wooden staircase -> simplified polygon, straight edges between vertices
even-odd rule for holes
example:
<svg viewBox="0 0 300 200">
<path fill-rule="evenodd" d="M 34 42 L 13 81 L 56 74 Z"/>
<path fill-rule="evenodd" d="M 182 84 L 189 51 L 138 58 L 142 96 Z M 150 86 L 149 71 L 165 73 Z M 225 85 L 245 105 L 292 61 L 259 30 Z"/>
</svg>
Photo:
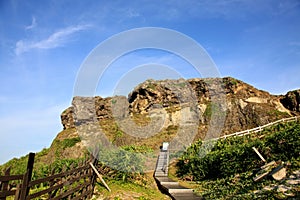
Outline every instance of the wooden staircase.
<svg viewBox="0 0 300 200">
<path fill-rule="evenodd" d="M 156 181 L 158 185 L 161 190 L 169 195 L 172 199 L 179 200 L 198 200 L 202 199 L 202 198 L 194 194 L 193 190 L 182 186 L 177 182 L 169 178 L 168 175 L 169 154 L 169 153 L 170 152 L 161 150 L 159 155 L 158 158 L 154 175 Z"/>
</svg>

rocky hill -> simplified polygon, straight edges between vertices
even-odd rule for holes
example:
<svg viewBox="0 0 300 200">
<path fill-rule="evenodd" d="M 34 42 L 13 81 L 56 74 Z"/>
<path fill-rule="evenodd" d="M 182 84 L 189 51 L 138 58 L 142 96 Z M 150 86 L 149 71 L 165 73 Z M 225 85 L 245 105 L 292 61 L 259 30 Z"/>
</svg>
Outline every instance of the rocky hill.
<svg viewBox="0 0 300 200">
<path fill-rule="evenodd" d="M 98 96 L 94 97 L 74 97 L 71 106 L 62 112 L 61 117 L 63 129 L 54 140 L 50 147 L 36 154 L 35 175 L 41 177 L 51 169 L 60 169 L 73 163 L 79 162 L 87 154 L 87 150 L 93 142 L 99 140 L 103 143 L 111 143 L 122 148 L 119 153 L 130 152 L 139 152 L 150 156 L 145 162 L 146 169 L 153 169 L 157 158 L 158 147 L 165 141 L 171 141 L 177 144 L 182 143 L 186 145 L 194 142 L 199 139 L 207 138 L 208 133 L 216 137 L 260 126 L 287 117 L 300 115 L 300 90 L 291 91 L 284 95 L 272 95 L 265 91 L 259 90 L 248 84 L 233 78 L 228 77 L 213 79 L 203 79 L 197 78 L 186 80 L 148 80 L 138 85 L 127 97 L 119 96 L 103 98 Z M 14 159 L 0 167 L 0 172 L 10 166 L 12 167 L 12 174 L 22 174 L 26 169 L 27 156 L 18 159 Z M 151 172 L 149 177 L 135 180 L 150 183 L 152 191 L 157 191 Z M 113 176 L 119 173 L 103 165 L 103 174 Z M 120 191 L 128 191 L 122 187 L 116 190 L 116 195 Z M 88 141 L 82 132 L 87 133 L 91 136 Z M 131 154 L 124 154 L 124 159 Z M 213 135 L 219 129 L 220 133 Z M 102 135 L 97 134 L 101 129 Z"/>
<path fill-rule="evenodd" d="M 103 98 L 98 96 L 94 97 L 74 97 L 72 106 L 66 109 L 61 115 L 61 119 L 64 129 L 57 137 L 54 141 L 69 137 L 76 137 L 76 131 L 75 124 L 80 125 L 87 123 L 94 122 L 100 123 L 101 127 L 108 139 L 118 146 L 131 145 L 143 145 L 154 149 L 163 141 L 172 139 L 181 126 L 185 126 L 188 121 L 197 122 L 197 131 L 194 141 L 198 139 L 204 138 L 211 124 L 212 114 L 217 113 L 217 118 L 223 118 L 220 125 L 221 135 L 227 134 L 263 125 L 279 119 L 300 114 L 300 90 L 291 91 L 284 95 L 272 95 L 268 92 L 257 89 L 250 85 L 239 80 L 227 76 L 226 78 L 208 79 L 197 78 L 186 80 L 181 79 L 177 80 L 164 80 L 158 81 L 152 80 L 148 80 L 140 84 L 126 97 L 122 96 Z M 132 119 L 139 126 L 134 126 L 136 132 L 150 131 L 148 126 L 154 116 L 165 115 L 165 119 L 159 132 L 156 136 L 155 140 L 151 137 L 136 137 L 126 134 L 125 127 L 130 127 L 128 119 Z M 64 153 L 69 156 L 83 148 L 83 144 L 78 144 L 73 147 L 66 149 Z M 79 119 L 75 119 L 76 113 L 81 109 L 87 109 L 83 112 L 84 117 Z M 187 115 L 191 115 L 184 125 L 182 122 Z M 189 132 L 188 128 L 185 133 Z M 222 100 L 220 100 L 220 92 Z M 196 106 L 192 104 L 196 102 Z"/>
</svg>

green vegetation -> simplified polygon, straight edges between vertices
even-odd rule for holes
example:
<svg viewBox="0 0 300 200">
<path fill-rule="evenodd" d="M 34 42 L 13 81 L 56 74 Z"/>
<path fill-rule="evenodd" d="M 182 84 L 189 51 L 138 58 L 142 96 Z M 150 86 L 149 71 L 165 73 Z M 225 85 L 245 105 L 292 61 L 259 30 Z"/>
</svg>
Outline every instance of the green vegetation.
<svg viewBox="0 0 300 200">
<path fill-rule="evenodd" d="M 144 176 L 143 178 L 144 184 L 143 184 L 136 182 L 124 182 L 119 180 L 115 180 L 108 178 L 104 179 L 109 186 L 112 191 L 112 192 L 107 191 L 100 183 L 96 185 L 96 194 L 97 198 L 95 198 L 95 200 L 100 198 L 101 197 L 104 199 L 112 199 L 117 200 L 130 199 L 143 200 L 147 200 L 160 199 L 158 200 L 170 199 L 170 198 L 163 194 L 157 189 L 156 188 L 155 183 L 152 177 Z"/>
<path fill-rule="evenodd" d="M 150 124 L 151 118 L 149 116 L 149 115 L 142 114 L 138 113 L 133 113 L 132 118 L 132 119 L 136 124 L 140 126 L 144 126 L 148 124 L 149 122 Z"/>
<path fill-rule="evenodd" d="M 187 83 L 188 82 L 179 82 L 181 83 L 176 83 L 175 86 L 183 88 L 184 87 L 186 87 Z"/>
<path fill-rule="evenodd" d="M 155 161 L 156 159 L 156 154 L 153 149 L 158 150 L 158 146 L 163 142 L 174 136 L 176 134 L 178 127 L 176 126 L 170 126 L 165 129 L 163 129 L 161 133 L 150 138 L 145 139 L 133 140 L 131 136 L 121 131 L 115 121 L 105 119 L 98 122 L 103 124 L 102 128 L 103 128 L 110 141 L 114 141 L 115 145 L 120 147 L 120 149 L 109 151 L 103 148 L 99 155 L 99 159 L 98 168 L 100 173 L 104 175 L 104 179 L 108 181 L 109 186 L 116 189 L 116 194 L 124 194 L 124 196 L 119 196 L 120 199 L 126 199 L 127 189 L 131 188 L 133 195 L 128 199 L 170 199 L 158 191 L 152 175 L 147 177 L 143 172 L 144 160 L 143 154 L 149 156 Z M 46 148 L 36 154 L 35 159 L 33 175 L 33 180 L 49 176 L 53 173 L 56 174 L 68 170 L 81 164 L 86 157 L 76 158 L 76 159 L 67 158 L 75 149 L 75 155 L 77 152 L 82 153 L 82 149 L 76 149 L 75 145 L 80 142 L 80 138 L 76 136 L 76 129 L 67 129 L 58 134 L 56 138 L 53 142 L 50 148 Z M 0 175 L 3 175 L 3 171 L 10 166 L 11 168 L 11 174 L 24 174 L 27 166 L 28 156 L 25 156 L 18 159 L 15 158 L 4 165 L 0 166 Z M 144 123 L 146 124 L 149 119 L 144 115 L 135 115 L 134 117 L 140 124 Z M 33 189 L 33 191 L 38 191 L 47 185 L 40 185 Z M 102 191 L 106 190 L 98 184 L 97 188 Z M 109 193 L 107 196 L 111 196 Z"/>
<path fill-rule="evenodd" d="M 267 114 L 273 116 L 284 118 L 285 117 L 289 117 L 289 114 L 285 112 L 282 112 L 276 109 L 274 110 L 268 111 Z"/>
<path fill-rule="evenodd" d="M 207 106 L 203 114 L 205 118 L 207 118 L 209 121 L 212 116 L 213 113 L 216 116 L 223 116 L 227 114 L 225 113 L 227 112 L 223 111 L 222 112 L 221 105 L 217 104 L 218 103 L 208 102 Z"/>
<path fill-rule="evenodd" d="M 115 179 L 125 181 L 129 180 L 133 180 L 143 172 L 144 158 L 143 160 L 142 154 L 138 154 L 131 151 L 127 151 L 123 149 L 118 148 L 114 149 L 108 149 L 104 147 L 100 148 L 98 157 L 99 159 L 99 165 L 105 168 L 106 166 L 111 169 L 109 171 L 110 177 L 114 177 Z"/>
<path fill-rule="evenodd" d="M 229 138 L 217 141 L 211 151 L 204 150 L 202 141 L 196 142 L 184 152 L 178 152 L 183 154 L 179 159 L 175 167 L 173 167 L 170 177 L 181 179 L 186 184 L 193 184 L 193 188 L 202 196 L 208 199 L 253 199 L 257 198 L 274 199 L 280 199 L 284 198 L 281 193 L 274 191 L 258 193 L 253 192 L 259 190 L 268 185 L 276 183 L 275 181 L 268 179 L 264 179 L 256 183 L 253 179 L 255 172 L 264 164 L 251 148 L 256 147 L 268 161 L 283 161 L 288 171 L 288 176 L 292 171 L 300 168 L 300 142 L 299 138 L 300 134 L 300 123 L 278 124 L 258 134 L 241 137 Z M 179 126 L 169 126 L 165 128 L 159 133 L 152 137 L 145 139 L 141 138 L 137 139 L 121 131 L 116 122 L 110 119 L 104 119 L 99 122 L 103 131 L 112 143 L 120 148 L 113 150 L 109 150 L 104 148 L 100 149 L 99 158 L 98 169 L 114 192 L 108 193 L 102 185 L 98 184 L 97 189 L 100 195 L 113 199 L 164 199 L 166 195 L 162 195 L 153 185 L 153 178 L 148 177 L 143 173 L 145 161 L 143 155 L 154 155 L 154 161 L 156 158 L 156 151 L 163 141 L 170 141 L 176 134 L 178 130 Z M 33 179 L 45 177 L 53 173 L 58 173 L 80 165 L 85 159 L 84 157 L 75 159 L 64 159 L 68 156 L 67 151 L 78 147 L 77 143 L 80 142 L 80 138 L 75 136 L 75 130 L 70 129 L 62 131 L 66 133 L 58 137 L 49 149 L 45 148 L 40 152 L 36 154 L 36 160 L 33 173 Z M 11 166 L 11 174 L 23 174 L 26 170 L 28 155 L 17 159 L 13 159 L 4 165 L 0 167 L 0 175 L 3 175 L 3 171 L 9 166 Z M 219 110 L 218 104 L 208 103 L 204 116 L 210 118 L 213 112 L 219 116 L 225 114 Z M 133 120 L 139 125 L 145 125 L 149 123 L 150 119 L 148 115 L 133 114 Z M 278 116 L 283 116 L 281 112 L 274 110 L 270 114 Z M 177 109 L 180 107 L 172 106 L 170 109 Z M 295 194 L 299 194 L 299 191 L 291 191 Z M 61 155 L 65 153 L 65 158 Z M 126 196 L 130 192 L 130 197 Z M 49 157 L 52 161 L 48 161 Z M 73 138 L 68 137 L 72 135 Z M 202 157 L 199 155 L 206 155 Z M 33 188 L 37 190 L 40 188 Z"/>
<path fill-rule="evenodd" d="M 101 128 L 110 141 L 115 145 L 119 147 L 126 146 L 134 145 L 138 146 L 142 146 L 153 149 L 154 150 L 159 150 L 158 147 L 165 141 L 170 141 L 176 134 L 178 130 L 178 126 L 171 125 L 161 130 L 160 132 L 153 136 L 148 138 L 142 139 L 144 138 L 136 138 L 125 133 L 121 131 L 121 130 L 118 125 L 114 120 L 110 119 L 103 119 L 99 121 Z M 147 124 L 151 120 L 148 116 L 144 115 L 137 114 L 137 115 L 133 114 L 133 119 L 137 124 L 142 126 Z"/>
<path fill-rule="evenodd" d="M 85 160 L 85 158 L 71 159 L 56 159 L 53 163 L 49 164 L 44 163 L 40 161 L 41 157 L 50 149 L 43 149 L 40 153 L 36 153 L 33 174 L 32 176 L 33 180 L 40 178 L 42 178 L 48 176 L 52 173 L 58 173 L 71 169 L 72 167 L 76 167 Z M 0 166 L 0 175 L 3 175 L 4 170 L 8 168 L 9 166 L 11 169 L 10 174 L 14 175 L 19 174 L 24 174 L 26 171 L 28 159 L 28 155 L 27 155 L 18 159 L 16 158 L 13 159 L 3 165 Z"/>
<path fill-rule="evenodd" d="M 61 145 L 62 149 L 66 149 L 66 148 L 74 146 L 75 144 L 81 141 L 80 137 L 76 137 L 74 138 L 68 138 L 61 141 Z"/>
<path fill-rule="evenodd" d="M 256 147 L 268 161 L 283 161 L 290 164 L 287 167 L 288 173 L 294 170 L 299 169 L 300 165 L 300 160 L 299 156 L 300 150 L 300 123 L 279 124 L 268 129 L 260 133 L 260 137 L 256 135 L 229 138 L 217 141 L 211 151 L 206 152 L 202 146 L 202 142 L 198 141 L 189 148 L 187 150 L 179 160 L 177 164 L 177 176 L 183 179 L 193 180 L 197 182 L 197 187 L 196 191 L 200 193 L 203 197 L 210 199 L 249 199 L 258 198 L 277 199 L 282 197 L 281 193 L 275 191 L 259 193 L 254 195 L 253 191 L 261 189 L 265 186 L 275 182 L 266 178 L 259 182 L 253 182 L 254 172 L 264 164 L 258 157 L 252 149 L 252 147 Z M 202 153 L 206 156 L 199 157 Z"/>
<path fill-rule="evenodd" d="M 223 80 L 226 85 L 230 84 L 231 85 L 237 85 L 238 84 L 238 80 L 233 78 L 226 78 L 228 79 L 223 79 Z"/>
<path fill-rule="evenodd" d="M 145 153 L 153 153 L 154 151 L 153 149 L 145 145 L 125 145 L 127 146 L 122 146 L 123 149 L 130 152 Z"/>
<path fill-rule="evenodd" d="M 75 144 L 81 141 L 80 137 L 75 137 L 73 138 L 66 138 L 62 140 L 57 139 L 53 142 L 52 146 L 55 150 L 55 154 L 56 158 L 58 158 L 59 159 L 63 151 L 67 148 L 73 147 Z"/>
<path fill-rule="evenodd" d="M 147 86 L 148 90 L 149 89 L 155 90 L 157 86 L 155 83 L 149 82 Z"/>
<path fill-rule="evenodd" d="M 118 100 L 112 99 L 111 102 L 113 104 L 115 104 L 117 101 Z"/>
<path fill-rule="evenodd" d="M 28 159 L 28 155 L 18 158 L 14 158 L 3 165 L 0 166 L 0 175 L 4 175 L 4 170 L 8 168 L 9 167 L 11 168 L 10 173 L 11 174 L 22 174 L 26 172 L 27 163 Z"/>
<path fill-rule="evenodd" d="M 237 85 L 238 83 L 236 79 L 232 79 L 231 82 L 232 85 Z"/>
<path fill-rule="evenodd" d="M 97 189 L 106 195 L 122 198 L 123 193 L 125 199 L 128 192 L 127 189 L 131 188 L 133 199 L 155 199 L 156 195 L 159 199 L 163 199 L 166 195 L 162 195 L 152 182 L 154 181 L 152 177 L 148 176 L 142 172 L 143 170 L 142 166 L 144 161 L 140 154 L 142 153 L 152 153 L 154 150 L 146 146 L 128 145 L 129 146 L 124 146 L 120 149 L 113 150 L 101 149 L 100 148 L 98 168 L 100 173 L 104 175 L 104 179 L 108 181 L 109 186 L 113 189 L 113 193 L 107 193 L 104 187 L 98 184 Z M 34 180 L 48 176 L 52 174 L 55 174 L 75 168 L 82 164 L 87 158 L 69 159 L 56 158 L 51 164 L 46 164 L 40 161 L 45 154 L 49 152 L 49 149 L 43 149 L 41 152 L 36 154 L 33 174 L 32 179 Z M 26 170 L 28 158 L 28 155 L 17 159 L 15 158 L 4 165 L 0 166 L 0 175 L 3 175 L 3 171 L 9 166 L 11 167 L 11 174 L 24 174 Z M 60 144 L 62 149 L 64 147 L 71 146 L 78 141 L 74 138 L 69 140 L 62 140 L 55 145 Z M 39 185 L 32 189 L 32 191 L 36 192 L 43 189 L 48 185 Z M 136 152 L 141 153 L 136 155 Z M 15 184 L 20 182 L 16 182 Z"/>
</svg>

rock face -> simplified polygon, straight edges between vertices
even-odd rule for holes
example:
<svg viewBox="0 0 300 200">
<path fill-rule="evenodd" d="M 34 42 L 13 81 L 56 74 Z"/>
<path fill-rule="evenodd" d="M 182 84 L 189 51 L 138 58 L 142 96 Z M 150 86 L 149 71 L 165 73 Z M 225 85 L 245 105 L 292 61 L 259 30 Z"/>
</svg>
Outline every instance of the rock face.
<svg viewBox="0 0 300 200">
<path fill-rule="evenodd" d="M 281 104 L 282 102 L 283 106 L 292 111 L 296 112 L 300 112 L 300 90 L 289 91 L 281 100 Z"/>
<path fill-rule="evenodd" d="M 73 115 L 74 112 L 73 107 L 70 107 L 66 109 L 66 111 L 65 109 L 61 115 L 61 120 L 63 127 L 64 130 L 67 129 L 76 127 L 75 126 Z"/>
<path fill-rule="evenodd" d="M 98 97 L 93 97 L 93 102 L 95 106 L 95 113 L 94 113 L 97 117 L 98 120 L 112 118 L 111 105 L 111 99 L 113 98 L 104 98 L 97 96 Z M 74 107 L 72 106 L 63 111 L 63 112 L 61 115 L 61 121 L 64 129 L 75 128 L 74 111 Z M 86 97 L 74 97 L 74 100 L 83 104 L 86 103 L 88 98 Z"/>
<path fill-rule="evenodd" d="M 226 77 L 227 78 L 207 79 L 203 79 L 197 78 L 186 80 L 181 79 L 177 80 L 167 80 L 159 81 L 149 80 L 138 85 L 128 96 L 126 104 L 129 106 L 123 112 L 122 116 L 131 116 L 140 115 L 151 116 L 161 115 L 162 112 L 167 112 L 164 127 L 175 126 L 180 126 L 183 118 L 189 118 L 190 121 L 197 121 L 199 127 L 198 132 L 198 138 L 201 138 L 211 124 L 210 123 L 213 113 L 217 113 L 216 117 L 224 118 L 224 122 L 218 126 L 222 126 L 222 134 L 227 134 L 263 125 L 278 119 L 300 114 L 300 110 L 299 106 L 300 100 L 300 90 L 293 91 L 288 93 L 284 96 L 278 96 L 272 95 L 267 92 L 257 89 L 252 86 L 234 78 Z M 108 119 L 113 119 L 120 116 L 114 116 L 114 104 L 118 104 L 120 101 L 124 101 L 124 97 L 103 98 L 99 97 L 93 97 L 95 109 L 89 114 L 95 116 L 97 120 Z M 72 128 L 75 126 L 74 119 L 74 107 L 69 107 L 62 113 L 61 118 L 64 129 Z M 76 100 L 84 101 L 85 97 L 75 97 Z"/>
</svg>

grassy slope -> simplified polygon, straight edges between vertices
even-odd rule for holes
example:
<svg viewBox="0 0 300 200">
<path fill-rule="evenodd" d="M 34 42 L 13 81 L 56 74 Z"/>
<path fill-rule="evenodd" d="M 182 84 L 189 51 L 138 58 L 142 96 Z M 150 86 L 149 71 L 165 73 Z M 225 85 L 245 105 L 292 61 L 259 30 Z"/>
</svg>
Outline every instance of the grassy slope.
<svg viewBox="0 0 300 200">
<path fill-rule="evenodd" d="M 73 163 L 77 164 L 82 161 L 87 154 L 82 149 L 79 144 L 80 144 L 80 139 L 76 133 L 75 129 L 70 129 L 61 131 L 53 142 L 50 148 L 45 148 L 41 151 L 36 153 L 35 158 L 33 178 L 38 178 L 46 176 L 52 172 L 50 172 L 54 167 L 56 170 L 56 172 L 60 172 L 63 168 L 67 168 Z M 11 174 L 21 174 L 25 173 L 27 165 L 28 155 L 19 158 L 15 158 L 0 166 L 0 175 L 2 175 L 4 170 L 9 167 L 11 168 Z M 76 154 L 75 156 L 71 153 Z"/>
<path fill-rule="evenodd" d="M 198 155 L 194 154 L 201 142 L 195 143 L 179 161 L 177 167 L 173 164 L 170 170 L 170 176 L 178 179 L 182 184 L 193 188 L 199 193 L 209 199 L 214 199 L 251 198 L 250 193 L 272 183 L 272 180 L 267 179 L 258 183 L 253 183 L 252 178 L 253 178 L 252 171 L 263 164 L 252 150 L 251 147 L 255 145 L 267 159 L 269 161 L 273 160 L 278 161 L 280 160 L 291 163 L 288 167 L 288 173 L 295 169 L 300 169 L 299 158 L 299 139 L 300 127 L 299 123 L 285 125 L 277 125 L 267 130 L 262 133 L 265 137 L 258 139 L 259 135 L 248 137 L 233 138 L 218 142 L 213 151 L 209 154 L 210 158 L 210 162 L 205 162 L 196 159 Z M 82 159 L 67 159 L 58 157 L 64 152 L 72 152 L 72 148 L 79 142 L 74 130 L 65 130 L 59 134 L 56 141 L 54 141 L 50 149 L 44 149 L 40 152 L 36 154 L 36 160 L 34 178 L 42 177 L 47 175 L 54 167 L 59 173 L 63 168 L 67 169 L 73 163 L 77 164 Z M 112 188 L 114 192 L 108 193 L 100 184 L 96 187 L 99 195 L 108 197 L 112 199 L 124 199 L 128 198 L 141 199 L 160 199 L 169 198 L 160 193 L 155 186 L 153 178 L 148 175 L 143 177 L 147 181 L 142 183 L 138 181 L 141 178 L 138 175 L 137 180 L 132 179 L 124 182 L 119 178 L 112 180 L 111 177 L 105 177 L 109 184 Z M 158 138 L 150 138 L 139 142 L 139 145 L 127 145 L 126 148 L 135 151 L 141 151 L 152 152 L 163 141 L 176 134 L 177 127 L 170 127 L 163 131 Z M 11 174 L 21 174 L 25 172 L 27 161 L 27 155 L 19 159 L 14 159 L 0 167 L 0 173 L 8 166 L 12 167 Z M 124 133 L 116 134 L 118 127 L 114 132 L 110 132 L 112 123 L 108 120 L 106 133 L 111 140 L 122 146 L 122 143 L 130 139 Z M 270 198 L 281 197 L 277 192 L 269 194 L 262 194 Z M 56 158 L 50 163 L 44 162 L 49 160 L 49 156 Z M 185 163 L 180 166 L 180 162 L 184 162 L 189 159 L 189 162 Z M 197 163 L 191 167 L 191 160 Z M 137 118 L 136 120 L 142 121 L 145 119 Z M 195 181 L 185 181 L 191 179 Z M 68 135 L 72 135 L 71 139 Z"/>
<path fill-rule="evenodd" d="M 68 129 L 59 133 L 53 142 L 50 148 L 45 148 L 40 152 L 36 153 L 34 166 L 33 179 L 37 179 L 43 177 L 48 176 L 54 168 L 56 173 L 67 170 L 71 167 L 72 163 L 75 167 L 84 160 L 84 155 L 77 157 L 71 154 L 72 152 L 76 154 L 80 153 L 83 149 L 78 147 L 80 143 L 80 139 L 76 133 L 76 129 Z M 137 175 L 126 174 L 129 178 L 122 180 L 124 173 L 120 173 L 105 167 L 102 169 L 104 172 L 104 178 L 113 191 L 110 193 L 99 182 L 96 186 L 95 198 L 122 199 L 171 199 L 159 191 L 153 178 L 152 173 L 148 174 Z M 153 138 L 141 141 L 137 144 L 133 143 L 132 145 L 124 145 L 123 149 L 130 152 L 134 151 L 144 153 L 154 153 L 153 148 L 158 146 L 166 138 L 176 132 L 176 128 L 171 128 L 164 130 L 160 136 L 154 140 Z M 2 175 L 4 170 L 9 167 L 11 167 L 11 174 L 21 174 L 25 173 L 28 157 L 28 155 L 18 158 L 14 158 L 0 167 L 0 175 Z M 113 143 L 119 143 L 118 145 L 122 146 L 123 142 L 131 139 L 122 133 L 118 135 L 118 127 L 111 127 L 112 121 L 105 121 L 107 128 L 106 133 Z M 144 119 L 139 118 L 138 120 L 143 122 Z M 156 156 L 153 161 L 156 162 Z"/>
<path fill-rule="evenodd" d="M 166 195 L 161 193 L 158 189 L 154 180 L 152 172 L 148 174 L 144 174 L 146 175 L 141 178 L 141 177 L 136 180 L 128 182 L 124 182 L 120 180 L 115 180 L 108 178 L 106 178 L 106 182 L 110 188 L 111 192 L 104 188 L 102 184 L 98 183 L 96 186 L 96 190 L 94 199 L 113 199 L 118 200 L 123 199 L 127 199 L 150 200 L 167 200 L 172 199 Z"/>
<path fill-rule="evenodd" d="M 275 190 L 271 191 L 262 191 L 263 187 L 273 184 L 284 184 L 285 182 L 281 182 L 275 181 L 270 178 L 266 178 L 257 182 L 253 182 L 254 171 L 264 164 L 252 150 L 253 146 L 257 147 L 262 154 L 269 162 L 274 160 L 278 162 L 283 161 L 287 170 L 287 178 L 295 170 L 300 170 L 300 122 L 296 123 L 280 124 L 270 128 L 257 135 L 232 138 L 225 140 L 220 140 L 208 154 L 203 158 L 199 158 L 199 151 L 201 146 L 201 142 L 196 143 L 189 148 L 177 163 L 176 165 L 172 165 L 170 170 L 171 176 L 181 179 L 182 183 L 191 186 L 201 195 L 208 199 L 259 199 L 263 198 L 270 199 L 287 199 L 288 197 L 282 193 Z M 291 198 L 299 197 L 300 188 L 299 185 L 287 192 L 295 196 Z M 260 191 L 262 192 L 254 194 L 255 191 Z M 194 180 L 192 181 L 183 181 L 185 180 Z"/>
</svg>

